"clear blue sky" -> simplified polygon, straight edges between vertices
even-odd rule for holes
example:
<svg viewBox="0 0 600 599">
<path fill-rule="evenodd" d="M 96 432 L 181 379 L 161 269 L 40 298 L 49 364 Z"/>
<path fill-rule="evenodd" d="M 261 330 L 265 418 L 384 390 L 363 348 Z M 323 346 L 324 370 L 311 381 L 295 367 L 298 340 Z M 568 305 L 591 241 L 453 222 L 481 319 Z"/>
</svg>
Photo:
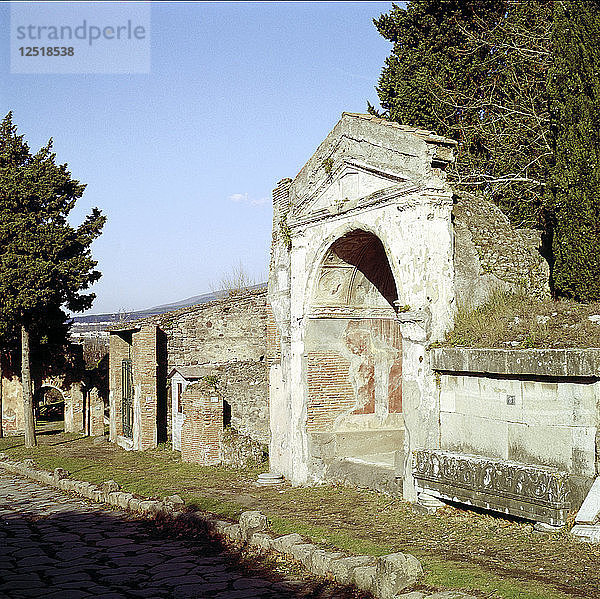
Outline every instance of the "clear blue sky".
<svg viewBox="0 0 600 599">
<path fill-rule="evenodd" d="M 392 7 L 388 2 L 342 3 L 152 3 L 150 74 L 68 74 L 54 75 L 10 74 L 9 47 L 10 8 L 7 2 L 0 5 L 1 36 L 0 103 L 2 115 L 13 109 L 14 121 L 35 151 L 53 136 L 59 162 L 67 162 L 74 177 L 89 185 L 73 214 L 72 222 L 79 223 L 92 206 L 98 206 L 109 217 L 103 233 L 92 248 L 104 277 L 93 287 L 97 297 L 91 313 L 148 307 L 203 293 L 241 261 L 250 275 L 265 281 L 268 266 L 271 223 L 270 192 L 279 178 L 294 177 L 344 111 L 365 112 L 367 100 L 378 106 L 375 85 L 391 45 L 378 34 L 371 20 Z"/>
</svg>

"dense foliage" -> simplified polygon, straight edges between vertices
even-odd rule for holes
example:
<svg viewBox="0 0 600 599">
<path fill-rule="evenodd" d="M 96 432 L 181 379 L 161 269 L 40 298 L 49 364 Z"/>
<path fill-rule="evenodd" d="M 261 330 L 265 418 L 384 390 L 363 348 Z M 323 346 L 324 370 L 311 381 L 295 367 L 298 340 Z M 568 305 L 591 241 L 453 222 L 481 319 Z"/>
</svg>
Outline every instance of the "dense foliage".
<svg viewBox="0 0 600 599">
<path fill-rule="evenodd" d="M 564 295 L 587 301 L 600 298 L 600 33 L 600 6 L 595 2 L 556 2 L 553 38 L 553 62 L 548 81 L 551 114 L 554 163 L 549 189 L 549 201 L 554 217 L 553 255 L 554 261 L 553 269 L 554 287 Z"/>
<path fill-rule="evenodd" d="M 21 375 L 24 393 L 26 430 L 26 441 L 34 443 L 31 391 L 30 341 L 46 343 L 47 348 L 65 343 L 68 328 L 63 307 L 73 311 L 81 311 L 90 307 L 94 297 L 92 293 L 82 292 L 100 277 L 90 251 L 91 242 L 100 234 L 105 220 L 98 209 L 94 209 L 78 227 L 71 226 L 67 219 L 77 200 L 82 196 L 85 186 L 72 178 L 66 164 L 56 164 L 51 141 L 33 155 L 22 135 L 18 135 L 10 112 L 0 124 L 0 332 L 14 339 L 16 333 L 20 333 L 21 355 Z"/>
<path fill-rule="evenodd" d="M 394 5 L 390 12 L 373 21 L 381 35 L 393 43 L 392 52 L 386 60 L 377 89 L 384 116 L 395 121 L 432 129 L 459 142 L 457 161 L 449 175 L 455 186 L 484 194 L 497 203 L 517 226 L 535 226 L 540 224 L 540 211 L 550 152 L 545 84 L 549 61 L 552 3 L 546 0 L 519 2 L 511 0 L 412 0 L 406 10 Z"/>
<path fill-rule="evenodd" d="M 515 225 L 541 227 L 552 241 L 552 283 L 555 294 L 588 301 L 600 298 L 600 143 L 600 3 L 596 0 L 412 0 L 406 10 L 396 6 L 374 21 L 379 32 L 394 45 L 384 66 L 377 89 L 385 118 L 434 130 L 459 142 L 456 162 L 448 176 L 455 187 L 482 193 L 501 207 Z"/>
</svg>

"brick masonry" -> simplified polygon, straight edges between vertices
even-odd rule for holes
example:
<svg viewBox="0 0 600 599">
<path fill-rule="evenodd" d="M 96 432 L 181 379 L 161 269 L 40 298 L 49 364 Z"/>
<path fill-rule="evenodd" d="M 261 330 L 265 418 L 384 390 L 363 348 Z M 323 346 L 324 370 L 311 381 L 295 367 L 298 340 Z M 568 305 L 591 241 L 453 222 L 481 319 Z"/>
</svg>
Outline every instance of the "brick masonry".
<svg viewBox="0 0 600 599">
<path fill-rule="evenodd" d="M 183 409 L 185 416 L 181 433 L 181 456 L 183 461 L 206 465 L 218 465 L 222 462 L 221 445 L 223 433 L 223 400 L 217 395 L 217 391 L 201 383 L 196 383 L 188 386 L 182 395 Z"/>
</svg>

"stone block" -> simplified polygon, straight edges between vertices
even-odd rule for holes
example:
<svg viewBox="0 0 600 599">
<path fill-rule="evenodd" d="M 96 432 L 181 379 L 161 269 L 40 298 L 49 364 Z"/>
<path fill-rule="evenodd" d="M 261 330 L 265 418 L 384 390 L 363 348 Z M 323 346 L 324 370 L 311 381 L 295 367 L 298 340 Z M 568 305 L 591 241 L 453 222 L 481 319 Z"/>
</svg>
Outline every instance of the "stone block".
<svg viewBox="0 0 600 599">
<path fill-rule="evenodd" d="M 131 500 L 130 498 L 128 505 L 128 509 L 134 512 L 138 512 L 142 511 L 140 506 L 142 501 L 138 498 L 132 498 Z"/>
<path fill-rule="evenodd" d="M 151 516 L 157 515 L 161 509 L 161 503 L 157 501 L 149 500 L 139 502 L 139 507 L 140 511 L 146 515 Z"/>
<path fill-rule="evenodd" d="M 441 412 L 440 417 L 441 429 L 442 433 L 441 438 L 442 447 L 457 452 L 485 455 L 496 458 L 508 459 L 508 435 L 509 423 L 496 420 L 457 413 Z"/>
<path fill-rule="evenodd" d="M 63 478 L 58 481 L 58 488 L 64 491 L 74 491 L 74 488 L 73 481 L 67 478 Z"/>
<path fill-rule="evenodd" d="M 241 514 L 239 520 L 239 525 L 243 539 L 247 541 L 251 539 L 252 535 L 258 532 L 264 532 L 268 526 L 267 517 L 259 511 L 248 511 Z"/>
<path fill-rule="evenodd" d="M 239 542 L 244 540 L 239 524 L 230 524 L 229 526 L 225 527 L 223 531 L 226 536 L 233 541 Z"/>
<path fill-rule="evenodd" d="M 232 525 L 232 523 L 231 522 L 219 520 L 215 520 L 213 523 L 213 528 L 214 532 L 221 536 L 225 535 L 225 529 Z"/>
<path fill-rule="evenodd" d="M 600 543 L 600 525 L 590 525 L 576 524 L 571 530 L 571 535 L 578 540 L 586 542 L 595 543 Z"/>
<path fill-rule="evenodd" d="M 53 472 L 54 478 L 56 480 L 60 480 L 65 478 L 68 477 L 69 473 L 65 469 L 61 468 L 55 468 Z"/>
<path fill-rule="evenodd" d="M 120 485 L 113 480 L 108 480 L 110 481 L 105 481 L 101 486 L 101 490 L 108 496 L 109 493 L 115 492 L 120 490 Z"/>
<path fill-rule="evenodd" d="M 290 553 L 290 549 L 293 545 L 303 543 L 303 540 L 300 534 L 295 533 L 285 535 L 274 539 L 272 544 L 273 548 L 284 553 Z"/>
<path fill-rule="evenodd" d="M 46 472 L 41 472 L 40 475 L 40 479 L 39 479 L 41 483 L 51 486 L 54 484 L 55 480 L 52 473 Z"/>
<path fill-rule="evenodd" d="M 184 500 L 178 495 L 177 494 L 169 496 L 168 496 L 164 498 L 164 504 L 166 505 L 170 505 L 174 508 L 172 509 L 177 509 L 181 508 L 184 504 Z"/>
<path fill-rule="evenodd" d="M 117 506 L 119 501 L 120 492 L 116 491 L 117 492 L 112 492 L 107 494 L 106 496 L 106 500 L 110 505 Z"/>
<path fill-rule="evenodd" d="M 353 582 L 361 591 L 372 592 L 374 587 L 376 572 L 376 566 L 367 566 L 360 566 L 353 569 Z"/>
<path fill-rule="evenodd" d="M 419 561 L 413 556 L 409 554 L 397 553 L 377 558 L 376 573 L 373 591 L 375 595 L 381 599 L 392 599 L 400 592 L 404 589 L 414 584 L 423 574 L 423 569 Z"/>
<path fill-rule="evenodd" d="M 299 543 L 301 544 L 292 545 L 289 551 L 290 555 L 297 561 L 301 563 L 309 570 L 311 569 L 312 565 L 312 554 L 319 548 L 313 544 L 307 543 Z"/>
<path fill-rule="evenodd" d="M 595 479 L 589 492 L 579 510 L 576 516 L 575 521 L 576 524 L 596 524 L 600 516 L 600 477 Z"/>
<path fill-rule="evenodd" d="M 567 497 L 569 490 L 569 478 L 567 473 L 551 467 L 537 466 L 509 461 L 436 450 L 418 450 L 414 452 L 415 461 L 413 474 L 420 490 L 450 500 L 475 505 L 482 508 L 506 513 L 532 520 L 545 522 L 553 526 L 560 526 L 564 524 L 570 507 Z"/>
<path fill-rule="evenodd" d="M 271 550 L 273 541 L 272 537 L 268 534 L 264 533 L 254 533 L 249 541 L 250 545 L 255 546 L 267 551 Z M 297 547 L 297 545 L 292 547 Z"/>
<path fill-rule="evenodd" d="M 117 506 L 123 509 L 128 509 L 130 500 L 133 498 L 133 494 L 129 493 L 118 492 L 117 502 Z"/>
<path fill-rule="evenodd" d="M 375 564 L 375 559 L 374 557 L 362 555 L 363 556 L 352 556 L 334 560 L 331 564 L 331 572 L 336 582 L 345 585 L 349 585 L 354 583 L 354 570 L 359 567 L 369 566 Z"/>
<path fill-rule="evenodd" d="M 92 490 L 92 495 L 91 499 L 96 502 L 101 503 L 103 503 L 105 498 L 105 494 L 101 490 L 97 489 Z"/>
<path fill-rule="evenodd" d="M 346 557 L 343 553 L 337 552 L 330 552 L 323 550 L 315 550 L 312 555 L 312 564 L 311 568 L 312 572 L 318 576 L 324 577 L 328 574 L 332 574 L 332 566 L 333 562 Z"/>
</svg>

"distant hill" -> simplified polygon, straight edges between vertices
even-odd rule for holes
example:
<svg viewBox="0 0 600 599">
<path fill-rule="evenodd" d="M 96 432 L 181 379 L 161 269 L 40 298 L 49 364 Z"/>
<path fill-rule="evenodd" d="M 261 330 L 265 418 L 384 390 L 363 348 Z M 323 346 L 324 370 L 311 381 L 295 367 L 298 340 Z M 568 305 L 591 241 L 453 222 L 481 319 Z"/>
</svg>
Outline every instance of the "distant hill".
<svg viewBox="0 0 600 599">
<path fill-rule="evenodd" d="M 73 316 L 72 332 L 82 332 L 92 330 L 99 330 L 113 323 L 131 321 L 172 311 L 187 307 L 212 301 L 218 298 L 219 292 L 212 292 L 191 297 L 180 301 L 153 307 L 147 309 L 129 312 L 121 312 L 79 316 Z M 262 283 L 249 288 L 256 289 L 266 286 L 266 283 Z"/>
</svg>

